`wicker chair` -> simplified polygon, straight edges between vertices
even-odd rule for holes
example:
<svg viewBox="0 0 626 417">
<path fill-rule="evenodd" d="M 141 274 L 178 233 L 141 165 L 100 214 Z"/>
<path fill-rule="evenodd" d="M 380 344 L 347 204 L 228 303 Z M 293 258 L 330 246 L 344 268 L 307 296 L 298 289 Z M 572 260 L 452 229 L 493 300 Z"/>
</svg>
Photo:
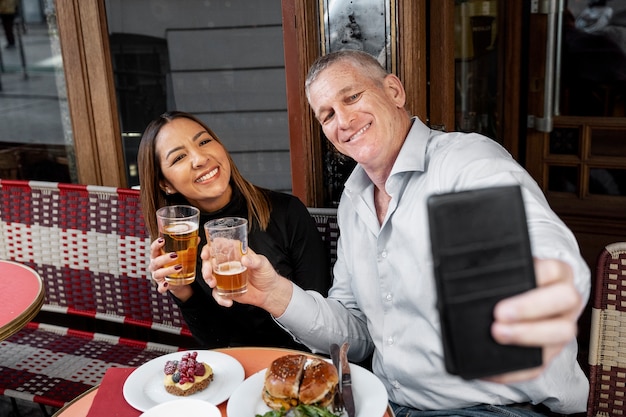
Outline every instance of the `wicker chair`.
<svg viewBox="0 0 626 417">
<path fill-rule="evenodd" d="M 590 390 L 587 417 L 609 417 L 626 416 L 626 242 L 618 242 L 606 246 L 598 258 L 595 293 L 593 302 L 589 360 L 590 370 Z"/>
</svg>

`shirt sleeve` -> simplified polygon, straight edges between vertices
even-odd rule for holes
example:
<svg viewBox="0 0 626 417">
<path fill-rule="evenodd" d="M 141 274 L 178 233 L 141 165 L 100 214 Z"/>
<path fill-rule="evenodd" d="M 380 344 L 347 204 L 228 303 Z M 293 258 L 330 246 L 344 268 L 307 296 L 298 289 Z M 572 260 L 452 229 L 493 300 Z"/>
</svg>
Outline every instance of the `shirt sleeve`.
<svg viewBox="0 0 626 417">
<path fill-rule="evenodd" d="M 350 343 L 350 359 L 357 362 L 365 359 L 373 352 L 374 346 L 369 334 L 364 317 L 358 314 L 354 314 L 337 300 L 329 298 L 325 298 L 320 294 L 314 291 L 306 291 L 294 285 L 292 298 L 285 312 L 275 320 L 314 352 L 328 353 L 330 344 L 335 343 L 341 344 L 346 341 Z"/>
</svg>

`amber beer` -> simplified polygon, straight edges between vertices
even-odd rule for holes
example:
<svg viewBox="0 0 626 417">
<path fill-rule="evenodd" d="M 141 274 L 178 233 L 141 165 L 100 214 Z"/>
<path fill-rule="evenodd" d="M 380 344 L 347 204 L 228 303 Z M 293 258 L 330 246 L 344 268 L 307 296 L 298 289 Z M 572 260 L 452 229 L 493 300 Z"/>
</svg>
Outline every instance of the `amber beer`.
<svg viewBox="0 0 626 417">
<path fill-rule="evenodd" d="M 162 235 L 165 241 L 163 248 L 163 253 L 177 252 L 178 256 L 175 260 L 166 266 L 173 266 L 177 264 L 181 264 L 182 268 L 179 273 L 170 274 L 165 280 L 174 285 L 184 285 L 192 283 L 195 279 L 198 239 L 198 225 L 191 222 L 182 222 L 165 226 Z"/>
<path fill-rule="evenodd" d="M 210 250 L 212 271 L 217 283 L 216 288 L 219 295 L 226 297 L 235 297 L 247 291 L 247 270 L 241 263 L 242 256 L 247 252 L 248 240 L 248 223 L 246 219 L 235 217 L 227 217 L 208 221 L 204 226 Z"/>
<path fill-rule="evenodd" d="M 219 294 L 223 296 L 231 296 L 244 293 L 247 291 L 247 268 L 238 261 L 231 261 L 219 264 L 213 272 L 217 282 L 217 289 Z"/>
<path fill-rule="evenodd" d="M 196 207 L 183 205 L 177 205 L 173 206 L 166 206 L 159 209 L 156 214 L 160 235 L 165 241 L 162 251 L 163 254 L 175 252 L 179 255 L 164 267 L 171 267 L 180 264 L 183 268 L 165 277 L 165 280 L 172 285 L 184 285 L 192 283 L 195 279 L 197 259 L 197 251 L 199 231 L 199 211 Z"/>
</svg>

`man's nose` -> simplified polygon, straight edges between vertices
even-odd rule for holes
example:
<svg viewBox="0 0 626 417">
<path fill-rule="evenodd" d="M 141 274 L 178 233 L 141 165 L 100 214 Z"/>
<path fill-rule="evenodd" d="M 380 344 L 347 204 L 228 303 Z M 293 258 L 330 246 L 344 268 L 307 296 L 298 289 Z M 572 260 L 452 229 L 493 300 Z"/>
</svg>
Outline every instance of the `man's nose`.
<svg viewBox="0 0 626 417">
<path fill-rule="evenodd" d="M 351 124 L 355 117 L 354 116 L 354 112 L 350 111 L 346 109 L 343 109 L 336 111 L 336 117 L 338 121 L 338 124 L 339 128 L 345 129 L 349 128 Z"/>
</svg>

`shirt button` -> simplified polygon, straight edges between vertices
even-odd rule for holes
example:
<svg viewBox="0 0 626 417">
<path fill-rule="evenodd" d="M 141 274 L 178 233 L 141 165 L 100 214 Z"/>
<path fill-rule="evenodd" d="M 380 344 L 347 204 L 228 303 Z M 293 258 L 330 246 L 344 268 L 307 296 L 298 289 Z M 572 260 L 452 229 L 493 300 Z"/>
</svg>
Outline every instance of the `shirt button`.
<svg viewBox="0 0 626 417">
<path fill-rule="evenodd" d="M 384 250 L 381 252 L 381 256 L 383 259 L 387 257 L 387 252 L 388 251 Z"/>
<path fill-rule="evenodd" d="M 387 301 L 392 301 L 393 298 L 391 293 L 388 293 L 385 298 L 386 298 Z"/>
<path fill-rule="evenodd" d="M 396 380 L 395 379 L 392 383 L 393 387 L 397 389 L 401 388 L 400 387 L 400 383 Z"/>
<path fill-rule="evenodd" d="M 389 337 L 387 340 L 387 344 L 389 345 L 393 345 L 394 344 L 394 340 L 393 337 Z"/>
</svg>

